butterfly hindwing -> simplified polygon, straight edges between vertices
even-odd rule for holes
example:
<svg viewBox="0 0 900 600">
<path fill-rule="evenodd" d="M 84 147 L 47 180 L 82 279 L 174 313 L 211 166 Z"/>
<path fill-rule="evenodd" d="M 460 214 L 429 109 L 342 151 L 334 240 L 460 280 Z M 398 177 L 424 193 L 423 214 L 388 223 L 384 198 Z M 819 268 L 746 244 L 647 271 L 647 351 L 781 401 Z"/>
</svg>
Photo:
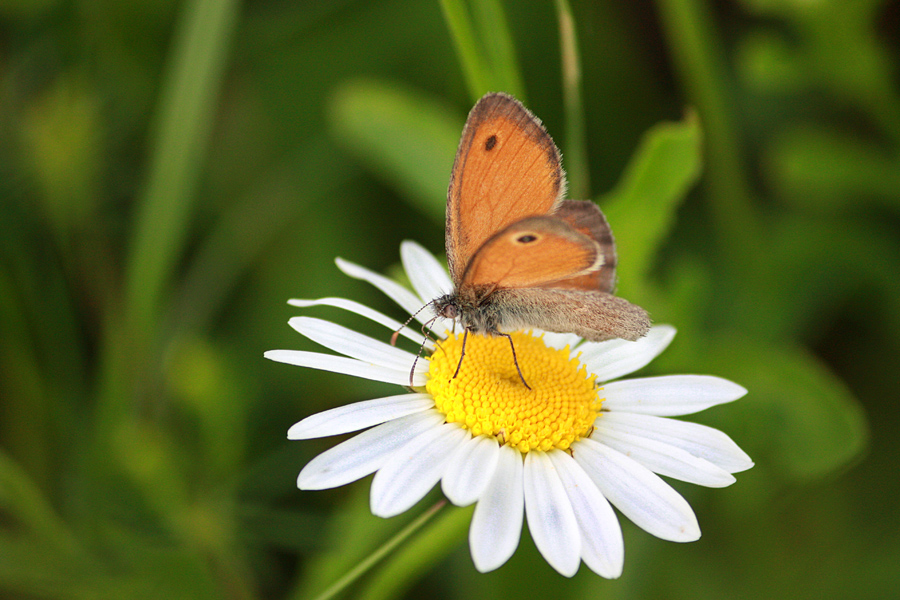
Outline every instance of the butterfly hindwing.
<svg viewBox="0 0 900 600">
<path fill-rule="evenodd" d="M 633 341 L 645 336 L 650 327 L 650 320 L 645 310 L 623 299 L 604 292 L 572 289 L 517 288 L 498 290 L 491 295 L 491 303 L 501 304 L 504 308 L 498 313 L 497 326 L 504 331 L 533 328 L 562 333 L 573 333 L 587 340 L 596 342 L 617 338 Z"/>
<path fill-rule="evenodd" d="M 612 232 L 601 210 L 592 201 L 564 200 L 554 214 L 578 231 L 596 242 L 600 250 L 602 258 L 597 269 L 582 275 L 554 282 L 547 287 L 593 290 L 609 293 L 613 292 L 616 280 L 615 273 L 617 260 Z"/>
<path fill-rule="evenodd" d="M 603 257 L 599 245 L 585 234 L 581 233 L 560 218 L 552 216 L 522 218 L 493 236 L 482 246 L 471 260 L 462 277 L 461 287 L 473 286 L 492 289 L 536 287 L 596 271 L 602 263 Z"/>
</svg>

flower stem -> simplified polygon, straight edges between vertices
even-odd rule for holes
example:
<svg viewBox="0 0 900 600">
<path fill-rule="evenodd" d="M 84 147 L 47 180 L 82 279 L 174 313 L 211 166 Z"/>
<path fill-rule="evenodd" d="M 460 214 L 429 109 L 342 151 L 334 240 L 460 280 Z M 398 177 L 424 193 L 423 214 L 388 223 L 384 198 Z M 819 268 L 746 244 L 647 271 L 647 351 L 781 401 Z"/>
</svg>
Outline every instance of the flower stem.
<svg viewBox="0 0 900 600">
<path fill-rule="evenodd" d="M 446 500 L 442 499 L 427 510 L 419 517 L 400 531 L 352 569 L 317 596 L 313 600 L 329 600 L 358 579 L 415 532 L 420 529 L 441 509 L 447 504 Z"/>
</svg>

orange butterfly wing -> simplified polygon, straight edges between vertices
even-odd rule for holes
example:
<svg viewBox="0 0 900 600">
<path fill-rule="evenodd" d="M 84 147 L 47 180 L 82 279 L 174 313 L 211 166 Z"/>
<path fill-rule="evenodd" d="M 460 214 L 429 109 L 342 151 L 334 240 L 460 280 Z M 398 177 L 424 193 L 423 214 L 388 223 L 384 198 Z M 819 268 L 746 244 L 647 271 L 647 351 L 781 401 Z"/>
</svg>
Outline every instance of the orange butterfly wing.
<svg viewBox="0 0 900 600">
<path fill-rule="evenodd" d="M 502 93 L 485 95 L 474 107 L 468 116 L 452 171 L 448 194 L 446 234 L 446 245 L 450 270 L 454 282 L 458 286 L 470 261 L 482 245 L 495 234 L 509 225 L 526 217 L 550 213 L 557 207 L 565 191 L 565 177 L 560 164 L 560 155 L 552 139 L 536 117 L 514 98 Z"/>
<path fill-rule="evenodd" d="M 545 287 L 588 290 L 597 290 L 607 293 L 612 293 L 615 287 L 615 272 L 617 261 L 614 240 L 611 229 L 599 208 L 592 201 L 565 200 L 556 211 L 555 215 L 563 220 L 577 231 L 587 236 L 598 244 L 602 257 L 599 268 L 586 274 L 556 282 Z"/>
<path fill-rule="evenodd" d="M 499 288 L 522 288 L 542 286 L 559 287 L 553 283 L 579 276 L 588 276 L 602 266 L 604 258 L 599 244 L 558 217 L 552 216 L 540 216 L 519 220 L 492 237 L 480 248 L 470 262 L 462 277 L 460 287 L 479 287 L 488 293 Z"/>
</svg>

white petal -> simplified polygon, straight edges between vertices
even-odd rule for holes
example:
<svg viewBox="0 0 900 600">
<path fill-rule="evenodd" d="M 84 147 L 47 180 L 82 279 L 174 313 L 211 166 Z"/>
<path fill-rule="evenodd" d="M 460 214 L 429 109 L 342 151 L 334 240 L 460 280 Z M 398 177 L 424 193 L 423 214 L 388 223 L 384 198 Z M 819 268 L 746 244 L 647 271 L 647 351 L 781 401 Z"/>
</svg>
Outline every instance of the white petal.
<svg viewBox="0 0 900 600">
<path fill-rule="evenodd" d="M 349 375 L 366 379 L 405 386 L 410 385 L 410 376 L 409 372 L 366 363 L 355 359 L 312 352 L 289 350 L 272 350 L 264 353 L 264 357 L 277 362 Z M 413 386 L 423 386 L 426 382 L 426 374 L 417 368 L 412 382 Z"/>
<path fill-rule="evenodd" d="M 578 523 L 582 541 L 581 557 L 590 569 L 605 578 L 616 578 L 621 575 L 624 563 L 624 540 L 619 522 L 610 504 L 585 472 L 571 456 L 562 451 L 551 451 L 549 455 L 555 466 L 572 505 Z"/>
<path fill-rule="evenodd" d="M 556 349 L 562 349 L 568 346 L 574 349 L 582 340 L 582 338 L 573 333 L 564 333 L 546 332 L 539 330 L 534 330 L 532 334 L 541 336 L 547 346 Z"/>
<path fill-rule="evenodd" d="M 422 299 L 427 300 L 435 299 L 453 291 L 453 285 L 446 271 L 430 252 L 416 242 L 406 240 L 401 245 L 401 259 L 406 273 L 415 291 Z"/>
<path fill-rule="evenodd" d="M 490 482 L 497 467 L 500 455 L 500 447 L 496 441 L 485 436 L 479 436 L 464 444 L 459 447 L 449 462 L 445 473 L 442 479 L 442 490 L 449 500 L 458 506 L 466 506 L 475 502 L 481 497 Z"/>
<path fill-rule="evenodd" d="M 329 306 L 344 309 L 369 319 L 384 326 L 392 331 L 399 331 L 401 335 L 420 344 L 423 340 L 422 333 L 416 329 L 405 327 L 399 322 L 367 306 L 351 300 L 340 298 L 324 298 L 316 300 L 290 299 L 288 305 L 303 308 L 314 306 Z M 434 346 L 429 340 L 425 346 L 431 350 Z"/>
<path fill-rule="evenodd" d="M 411 368 L 415 359 L 415 355 L 387 343 L 381 342 L 335 323 L 311 317 L 294 317 L 289 320 L 289 325 L 302 335 L 330 349 L 355 359 L 376 365 L 399 370 L 406 368 Z"/>
<path fill-rule="evenodd" d="M 706 460 L 731 473 L 743 471 L 753 466 L 753 461 L 731 438 L 721 431 L 704 425 L 662 417 L 618 412 L 604 412 L 598 420 L 604 422 L 605 426 L 669 444 Z"/>
<path fill-rule="evenodd" d="M 288 439 L 295 440 L 325 437 L 361 430 L 384 422 L 420 412 L 434 407 L 434 400 L 427 394 L 405 394 L 395 396 L 358 402 L 314 414 L 293 425 L 288 432 Z"/>
<path fill-rule="evenodd" d="M 525 455 L 524 483 L 525 507 L 529 530 L 537 547 L 547 562 L 562 575 L 570 577 L 576 573 L 580 564 L 581 542 L 579 528 L 571 503 L 553 464 L 545 452 L 532 451 Z"/>
<path fill-rule="evenodd" d="M 459 444 L 464 443 L 469 437 L 469 433 L 457 425 L 445 423 L 421 434 L 396 451 L 376 474 L 370 492 L 371 511 L 374 515 L 386 518 L 397 515 L 409 509 L 425 496 L 441 478 L 448 460 Z"/>
<path fill-rule="evenodd" d="M 373 285 L 393 300 L 411 315 L 418 313 L 415 319 L 424 324 L 431 316 L 431 311 L 419 311 L 433 298 L 422 299 L 398 283 L 384 276 L 356 264 L 337 258 L 336 263 L 340 270 L 351 277 L 365 281 Z"/>
<path fill-rule="evenodd" d="M 309 490 L 334 488 L 359 479 L 379 469 L 394 452 L 425 431 L 438 427 L 443 421 L 444 416 L 436 411 L 427 411 L 387 422 L 366 431 L 322 453 L 310 461 L 299 474 L 297 484 L 300 489 Z"/>
<path fill-rule="evenodd" d="M 631 433 L 607 424 L 602 415 L 595 423 L 595 430 L 590 437 L 620 452 L 658 474 L 695 484 L 710 487 L 725 487 L 735 482 L 735 478 L 727 471 L 702 458 L 695 457 L 686 451 L 672 445 Z"/>
<path fill-rule="evenodd" d="M 483 573 L 499 568 L 511 557 L 518 545 L 521 535 L 524 511 L 523 474 L 523 461 L 520 452 L 507 446 L 502 446 L 499 453 L 500 458 L 492 480 L 476 506 L 469 531 L 469 539 L 472 558 L 477 570 Z"/>
<path fill-rule="evenodd" d="M 667 347 L 674 337 L 676 331 L 673 327 L 666 325 L 657 325 L 652 327 L 646 336 L 634 342 L 618 339 L 601 342 L 583 344 L 578 348 L 581 352 L 581 361 L 587 365 L 589 370 L 597 376 L 597 380 L 603 382 L 612 380 L 635 371 L 647 365 Z"/>
<path fill-rule="evenodd" d="M 675 416 L 695 413 L 716 405 L 733 401 L 746 394 L 747 390 L 739 385 L 719 377 L 699 375 L 675 375 L 622 380 L 604 385 L 601 396 L 605 396 L 602 410 L 650 414 L 660 416 Z"/>
<path fill-rule="evenodd" d="M 582 439 L 574 449 L 575 459 L 588 474 L 606 498 L 638 526 L 659 538 L 679 542 L 694 541 L 700 537 L 700 529 L 690 505 L 672 488 L 649 470 L 622 454 L 602 444 L 590 439 Z"/>
</svg>

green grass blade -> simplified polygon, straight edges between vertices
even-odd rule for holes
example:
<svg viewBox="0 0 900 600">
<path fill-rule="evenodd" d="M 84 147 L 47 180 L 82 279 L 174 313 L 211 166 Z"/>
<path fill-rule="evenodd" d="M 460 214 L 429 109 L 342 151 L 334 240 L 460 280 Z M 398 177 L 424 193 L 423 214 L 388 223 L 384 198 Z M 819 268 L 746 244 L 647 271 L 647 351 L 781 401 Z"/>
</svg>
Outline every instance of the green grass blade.
<svg viewBox="0 0 900 600">
<path fill-rule="evenodd" d="M 441 7 L 463 70 L 470 96 L 474 102 L 490 87 L 489 67 L 482 58 L 469 12 L 463 0 L 441 0 Z"/>
<path fill-rule="evenodd" d="M 476 0 L 473 4 L 473 13 L 481 47 L 487 60 L 492 78 L 487 84 L 491 87 L 482 91 L 503 91 L 515 96 L 524 102 L 526 101 L 525 92 L 515 51 L 515 47 L 502 4 L 499 0 Z"/>
<path fill-rule="evenodd" d="M 568 178 L 570 198 L 581 199 L 590 197 L 590 184 L 584 110 L 581 92 L 582 74 L 575 20 L 568 0 L 557 0 L 556 5 L 559 21 L 565 115 L 565 166 Z"/>
<path fill-rule="evenodd" d="M 359 80 L 345 84 L 336 91 L 329 108 L 331 129 L 340 142 L 381 178 L 395 186 L 416 206 L 439 222 L 443 222 L 448 181 L 462 125 L 462 118 L 446 107 L 425 96 L 389 83 Z"/>
<path fill-rule="evenodd" d="M 471 98 L 473 102 L 489 91 L 505 91 L 525 101 L 525 91 L 515 53 L 515 48 L 502 5 L 498 0 L 479 0 L 474 2 L 471 14 L 464 0 L 441 0 L 441 6 L 464 73 Z"/>
<path fill-rule="evenodd" d="M 177 28 L 158 109 L 156 130 L 151 142 L 150 166 L 145 187 L 140 199 L 127 268 L 126 298 L 135 326 L 143 328 L 151 324 L 160 305 L 167 282 L 186 242 L 194 201 L 194 191 L 204 162 L 218 95 L 227 62 L 230 42 L 237 22 L 238 0 L 194 0 L 186 5 Z"/>
</svg>

